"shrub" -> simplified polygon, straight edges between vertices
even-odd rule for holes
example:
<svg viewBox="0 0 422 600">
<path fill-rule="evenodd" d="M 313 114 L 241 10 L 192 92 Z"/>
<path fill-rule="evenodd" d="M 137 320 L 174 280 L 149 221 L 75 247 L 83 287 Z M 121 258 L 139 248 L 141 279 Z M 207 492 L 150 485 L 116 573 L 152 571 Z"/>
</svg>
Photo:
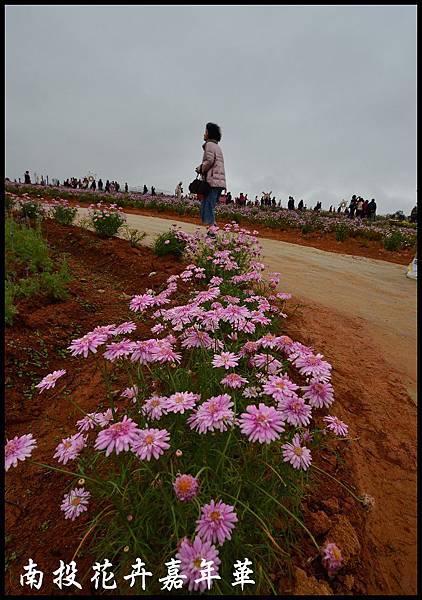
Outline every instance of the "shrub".
<svg viewBox="0 0 422 600">
<path fill-rule="evenodd" d="M 342 223 L 335 226 L 335 237 L 337 241 L 344 241 L 348 238 L 350 233 L 349 228 L 344 224 Z"/>
<path fill-rule="evenodd" d="M 39 202 L 29 200 L 25 200 L 21 205 L 20 211 L 22 216 L 26 218 L 35 219 L 40 219 L 44 216 L 44 212 L 43 207 Z"/>
<path fill-rule="evenodd" d="M 406 239 L 404 235 L 399 231 L 395 231 L 392 233 L 388 234 L 384 237 L 383 244 L 385 249 L 391 251 L 396 251 L 406 246 Z"/>
<path fill-rule="evenodd" d="M 312 232 L 313 230 L 313 226 L 310 224 L 304 224 L 301 229 L 302 234 L 305 235 Z"/>
<path fill-rule="evenodd" d="M 119 230 L 126 221 L 125 215 L 121 212 L 121 208 L 114 204 L 108 205 L 104 205 L 100 202 L 95 205 L 91 205 L 89 209 L 89 213 L 92 226 L 100 237 L 109 238 L 117 234 Z"/>
<path fill-rule="evenodd" d="M 129 241 L 131 246 L 137 248 L 141 247 L 141 241 L 145 238 L 146 234 L 145 232 L 142 232 L 134 228 L 131 228 L 127 225 L 123 225 L 123 233 L 122 237 L 128 241 Z"/>
<path fill-rule="evenodd" d="M 157 256 L 164 256 L 168 254 L 171 254 L 179 259 L 183 254 L 186 247 L 186 242 L 183 240 L 175 229 L 171 229 L 170 231 L 163 233 L 156 238 L 154 245 L 154 251 Z"/>
<path fill-rule="evenodd" d="M 62 225 L 72 225 L 76 217 L 78 211 L 78 207 L 71 207 L 65 199 L 52 207 L 50 214 L 52 218 Z"/>
</svg>

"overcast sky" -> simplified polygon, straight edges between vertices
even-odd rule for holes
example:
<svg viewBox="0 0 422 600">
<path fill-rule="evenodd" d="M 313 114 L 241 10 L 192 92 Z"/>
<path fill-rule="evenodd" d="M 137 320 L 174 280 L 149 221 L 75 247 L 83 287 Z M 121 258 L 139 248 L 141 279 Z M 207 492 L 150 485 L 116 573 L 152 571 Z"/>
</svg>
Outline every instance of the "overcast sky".
<svg viewBox="0 0 422 600">
<path fill-rule="evenodd" d="M 22 177 L 25 169 L 53 178 L 82 177 L 89 172 L 131 186 L 150 185 L 173 192 L 178 181 L 182 179 L 185 191 L 195 175 L 194 168 L 201 162 L 204 125 L 209 120 L 222 126 L 227 185 L 234 195 L 242 191 L 251 197 L 269 190 L 286 205 L 288 194 L 312 207 L 319 199 L 325 208 L 355 194 L 377 199 L 379 214 L 401 209 L 408 213 L 416 202 L 416 6 L 69 6 L 7 6 L 6 11 L 6 175 L 11 179 Z"/>
</svg>

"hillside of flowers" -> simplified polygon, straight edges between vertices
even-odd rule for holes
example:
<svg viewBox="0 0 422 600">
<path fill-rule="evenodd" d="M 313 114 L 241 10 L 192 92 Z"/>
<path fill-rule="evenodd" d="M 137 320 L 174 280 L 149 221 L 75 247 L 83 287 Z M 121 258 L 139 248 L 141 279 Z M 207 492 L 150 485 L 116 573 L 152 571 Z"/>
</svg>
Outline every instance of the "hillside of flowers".
<svg viewBox="0 0 422 600">
<path fill-rule="evenodd" d="M 343 213 L 336 213 L 292 210 L 276 207 L 241 206 L 218 204 L 216 208 L 217 218 L 252 225 L 260 225 L 276 230 L 297 230 L 304 234 L 315 232 L 334 234 L 337 240 L 342 241 L 348 237 L 380 241 L 388 249 L 412 248 L 416 246 L 416 225 L 412 223 L 398 224 L 379 216 L 374 223 L 359 218 L 351 219 Z M 78 190 L 66 191 L 62 188 L 42 188 L 31 186 L 18 186 L 31 196 L 56 197 L 63 199 L 78 199 L 85 202 L 98 202 L 117 203 L 123 207 L 142 208 L 181 215 L 199 216 L 199 201 L 187 198 L 179 200 L 173 196 L 154 196 L 135 193 L 110 193 L 106 194 L 90 191 Z M 16 190 L 17 186 L 9 185 L 10 190 Z"/>
<path fill-rule="evenodd" d="M 309 474 L 320 448 L 348 435 L 348 426 L 335 416 L 331 366 L 320 353 L 282 334 L 288 292 L 276 292 L 281 275 L 265 272 L 256 235 L 233 224 L 208 233 L 200 232 L 191 236 L 174 227 L 167 235 L 182 243 L 191 264 L 178 275 L 171 275 L 161 291 L 134 295 L 129 302 L 134 319 L 121 323 L 102 323 L 69 342 L 69 353 L 83 361 L 93 355 L 105 386 L 98 391 L 98 407 L 88 414 L 79 406 L 80 416 L 57 447 L 46 470 L 68 475 L 68 486 L 58 500 L 63 518 L 77 522 L 79 516 L 87 512 L 90 549 L 97 560 L 111 560 L 116 578 L 133 593 L 158 594 L 176 590 L 220 594 L 276 594 L 272 574 L 289 574 L 292 550 L 300 536 L 306 535 L 330 578 L 342 570 L 342 549 L 332 540 L 320 546 L 304 524 L 299 504 L 310 489 Z M 37 440 L 29 433 L 6 440 L 5 469 L 25 469 L 24 460 L 37 464 Z M 68 368 L 64 359 L 62 368 L 46 375 L 36 386 L 46 399 L 58 382 L 66 382 Z M 251 592 L 233 583 L 233 564 L 236 560 L 250 567 Z M 138 576 L 142 565 L 148 571 L 147 584 Z M 178 575 L 171 585 L 170 568 Z M 113 392 L 117 381 L 120 387 L 118 396 Z M 69 399 L 78 408 L 78 396 Z M 139 335 L 148 326 L 149 335 Z M 212 576 L 204 579 L 204 568 Z"/>
</svg>

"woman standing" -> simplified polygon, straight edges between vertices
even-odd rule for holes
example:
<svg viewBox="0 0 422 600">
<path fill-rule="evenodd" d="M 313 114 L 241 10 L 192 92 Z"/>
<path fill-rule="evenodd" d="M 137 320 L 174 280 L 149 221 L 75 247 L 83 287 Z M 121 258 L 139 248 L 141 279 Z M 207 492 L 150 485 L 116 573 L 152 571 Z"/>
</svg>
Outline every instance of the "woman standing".
<svg viewBox="0 0 422 600">
<path fill-rule="evenodd" d="M 215 207 L 219 199 L 222 192 L 226 187 L 224 160 L 222 151 L 218 144 L 221 139 L 221 131 L 219 126 L 214 123 L 207 123 L 204 135 L 204 143 L 202 147 L 204 151 L 202 162 L 196 169 L 196 172 L 201 174 L 203 179 L 210 185 L 210 189 L 201 203 L 201 207 L 200 211 L 202 223 L 208 227 L 216 225 L 215 218 Z"/>
</svg>

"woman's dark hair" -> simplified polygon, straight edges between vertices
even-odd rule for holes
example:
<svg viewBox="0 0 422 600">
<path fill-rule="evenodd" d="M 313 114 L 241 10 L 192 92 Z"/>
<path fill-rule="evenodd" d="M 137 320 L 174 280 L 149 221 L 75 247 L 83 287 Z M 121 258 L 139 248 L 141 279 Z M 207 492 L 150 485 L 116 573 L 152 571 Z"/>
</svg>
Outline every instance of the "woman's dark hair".
<svg viewBox="0 0 422 600">
<path fill-rule="evenodd" d="M 206 130 L 207 128 L 209 138 L 217 141 L 218 143 L 221 139 L 221 130 L 219 126 L 216 124 L 210 122 L 206 124 Z"/>
</svg>

